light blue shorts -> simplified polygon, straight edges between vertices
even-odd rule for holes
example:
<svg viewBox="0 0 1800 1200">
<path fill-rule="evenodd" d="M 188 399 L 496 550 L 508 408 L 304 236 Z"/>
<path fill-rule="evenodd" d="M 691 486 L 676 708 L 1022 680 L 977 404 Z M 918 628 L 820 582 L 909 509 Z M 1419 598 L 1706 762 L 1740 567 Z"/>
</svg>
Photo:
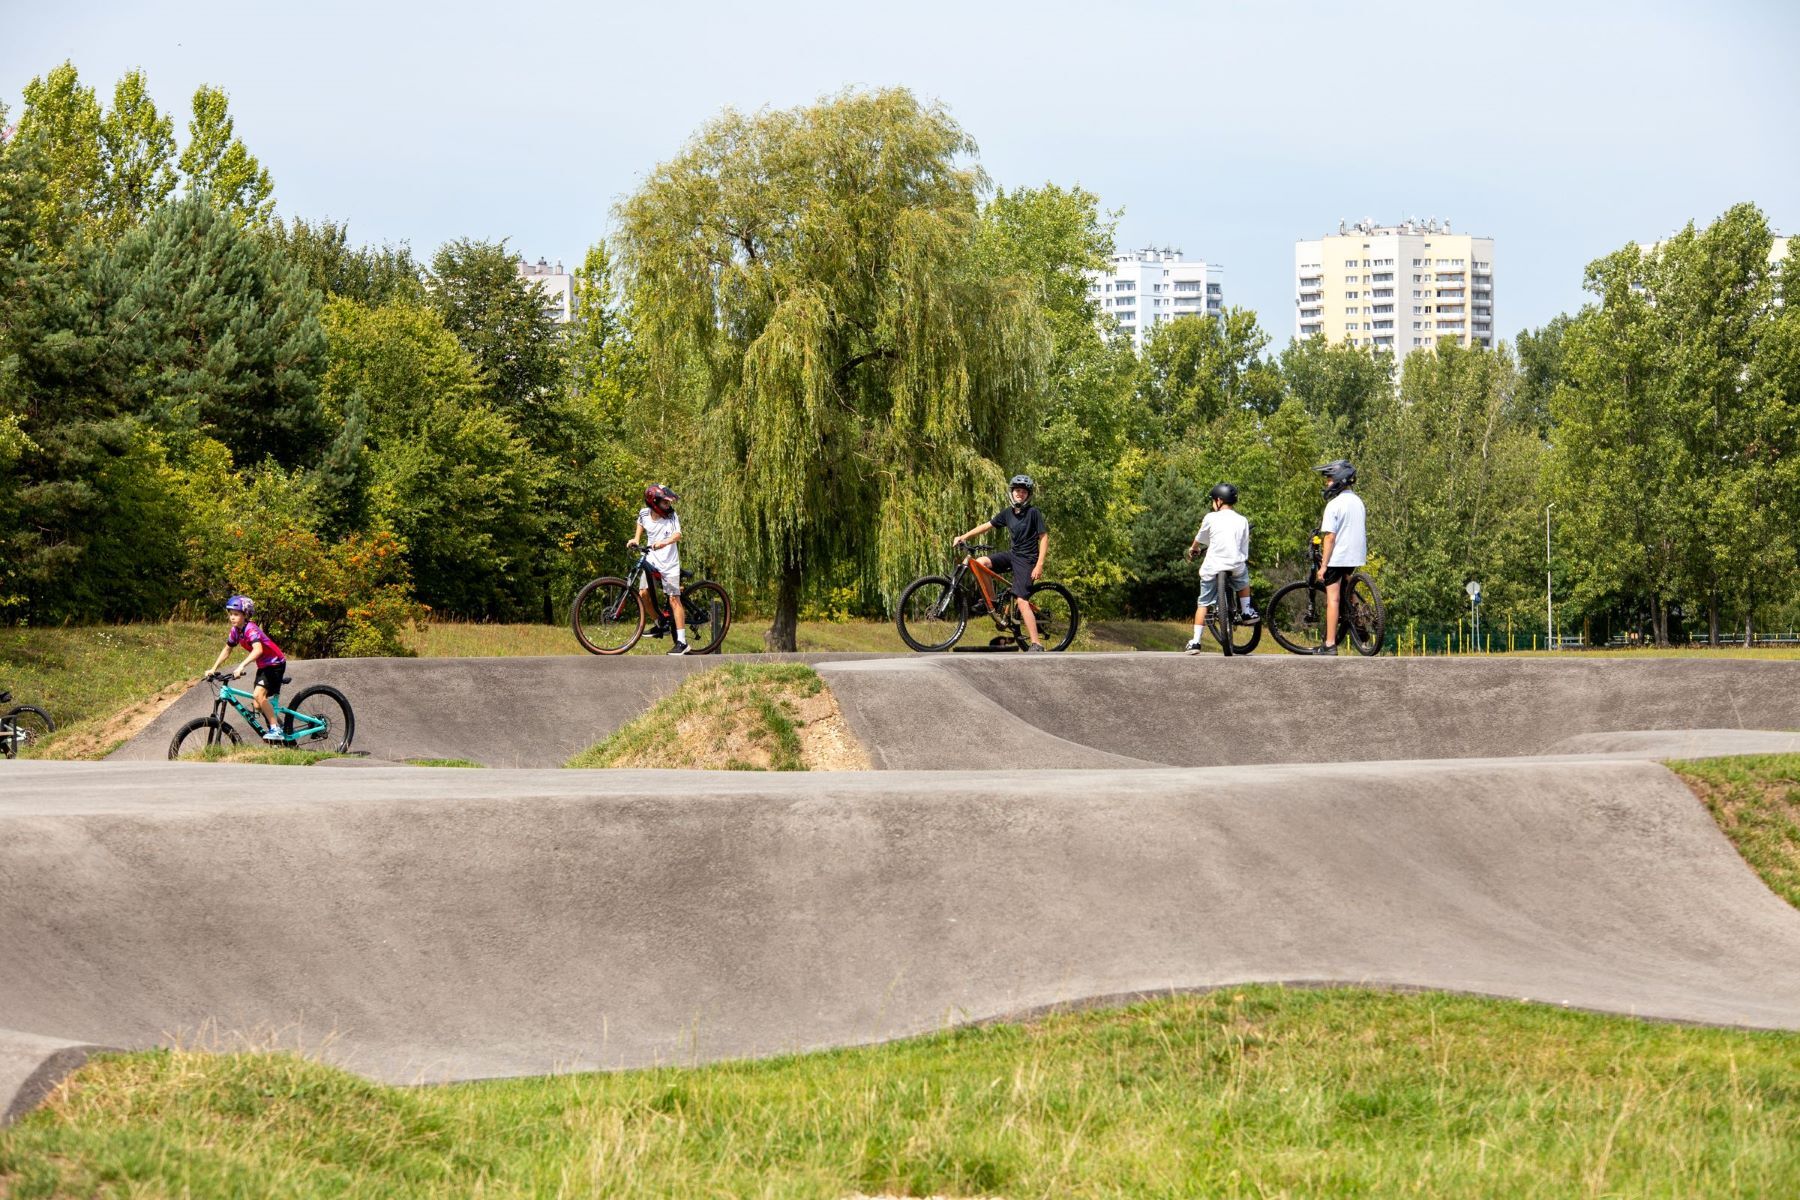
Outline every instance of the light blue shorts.
<svg viewBox="0 0 1800 1200">
<path fill-rule="evenodd" d="M 1218 603 L 1217 588 L 1218 575 L 1200 577 L 1201 587 L 1197 603 L 1202 606 L 1212 607 Z M 1234 595 L 1250 586 L 1247 566 L 1240 566 L 1229 570 L 1231 591 Z"/>
</svg>

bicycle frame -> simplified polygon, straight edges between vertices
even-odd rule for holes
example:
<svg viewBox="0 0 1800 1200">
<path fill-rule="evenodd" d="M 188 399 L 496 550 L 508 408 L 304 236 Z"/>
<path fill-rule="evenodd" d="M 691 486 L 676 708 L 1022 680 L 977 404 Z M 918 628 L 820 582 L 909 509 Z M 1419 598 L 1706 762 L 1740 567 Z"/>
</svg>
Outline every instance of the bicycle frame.
<svg viewBox="0 0 1800 1200">
<path fill-rule="evenodd" d="M 225 708 L 228 703 L 252 730 L 261 735 L 267 733 L 267 728 L 254 704 L 254 693 L 238 689 L 223 681 L 218 681 L 214 707 L 214 717 L 222 722 L 225 717 Z M 295 739 L 327 732 L 327 721 L 284 707 L 276 697 L 271 697 L 270 702 L 278 722 L 285 716 L 292 721 L 293 729 L 284 731 L 284 737 Z"/>
<path fill-rule="evenodd" d="M 981 563 L 977 551 L 988 551 L 987 547 L 970 546 L 966 549 L 962 560 L 952 572 L 951 587 L 947 593 L 945 603 L 952 603 L 963 590 L 965 577 L 972 576 L 987 614 L 1000 632 L 1022 636 L 1015 615 L 1017 602 L 1023 599 L 1010 592 L 1011 581 Z M 1002 604 L 1003 598 L 1013 603 Z"/>
<path fill-rule="evenodd" d="M 640 554 L 626 575 L 626 591 L 615 610 L 607 615 L 607 619 L 616 621 L 622 617 L 625 604 L 640 596 L 647 585 L 651 598 L 651 615 L 654 621 L 673 616 L 666 591 L 662 585 L 661 574 L 648 566 L 648 551 Z M 708 620 L 707 614 L 690 614 L 688 620 L 689 625 L 704 625 Z M 691 577 L 691 573 L 684 571 L 683 576 Z"/>
</svg>

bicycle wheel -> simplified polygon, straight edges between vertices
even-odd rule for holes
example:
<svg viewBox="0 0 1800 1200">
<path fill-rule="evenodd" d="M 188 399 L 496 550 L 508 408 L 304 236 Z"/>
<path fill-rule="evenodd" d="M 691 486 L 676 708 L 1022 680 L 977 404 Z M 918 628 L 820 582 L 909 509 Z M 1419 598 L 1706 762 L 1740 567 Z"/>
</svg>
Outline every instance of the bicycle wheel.
<svg viewBox="0 0 1800 1200">
<path fill-rule="evenodd" d="M 1304 580 L 1288 584 L 1276 592 L 1264 613 L 1263 624 L 1282 648 L 1294 654 L 1311 654 L 1314 648 L 1323 644 L 1324 604 L 1322 592 L 1315 590 Z"/>
<path fill-rule="evenodd" d="M 685 585 L 681 598 L 684 608 L 691 654 L 716 654 L 723 644 L 730 622 L 730 600 L 722 585 L 709 581 L 700 581 Z"/>
<path fill-rule="evenodd" d="M 1066 650 L 1072 643 L 1079 628 L 1080 616 L 1078 603 L 1071 592 L 1062 584 L 1051 582 L 1040 582 L 1032 586 L 1028 598 L 1036 616 L 1040 639 L 1048 651 L 1058 652 Z"/>
<path fill-rule="evenodd" d="M 238 733 L 226 722 L 209 716 L 194 719 L 182 727 L 173 737 L 169 745 L 168 759 L 175 760 L 187 755 L 199 754 L 212 747 L 219 746 L 229 751 L 239 744 Z"/>
<path fill-rule="evenodd" d="M 620 654 L 629 650 L 642 636 L 645 616 L 639 597 L 631 592 L 625 580 L 615 577 L 600 577 L 589 582 L 578 591 L 571 606 L 571 628 L 579 643 L 591 653 L 602 655 Z"/>
<path fill-rule="evenodd" d="M 1260 642 L 1263 627 L 1259 624 L 1245 622 L 1238 607 L 1232 607 L 1229 626 L 1230 632 L 1230 655 L 1247 655 L 1253 653 Z M 1208 627 L 1216 639 L 1220 639 L 1220 611 L 1216 606 L 1208 612 Z M 1237 598 L 1231 597 L 1228 602 L 1235 605 Z"/>
<path fill-rule="evenodd" d="M 910 582 L 900 594 L 896 615 L 896 626 L 903 641 L 913 650 L 926 653 L 947 651 L 962 635 L 969 618 L 963 599 L 955 593 L 948 577 L 926 576 Z"/>
<path fill-rule="evenodd" d="M 314 685 L 300 691 L 286 707 L 293 713 L 324 722 L 325 729 L 296 733 L 294 716 L 283 716 L 283 731 L 297 748 L 342 753 L 348 752 L 354 735 L 355 721 L 353 711 L 346 697 L 335 688 L 325 685 Z"/>
<path fill-rule="evenodd" d="M 55 730 L 55 722 L 45 710 L 32 705 L 20 705 L 12 708 L 5 715 L 15 726 L 22 736 L 16 743 L 18 749 L 25 749 L 42 741 Z"/>
<path fill-rule="evenodd" d="M 1341 620 L 1356 651 L 1363 656 L 1376 656 L 1382 648 L 1385 632 L 1385 616 L 1383 603 L 1373 580 L 1361 573 L 1352 574 L 1346 594 L 1348 598 Z"/>
</svg>

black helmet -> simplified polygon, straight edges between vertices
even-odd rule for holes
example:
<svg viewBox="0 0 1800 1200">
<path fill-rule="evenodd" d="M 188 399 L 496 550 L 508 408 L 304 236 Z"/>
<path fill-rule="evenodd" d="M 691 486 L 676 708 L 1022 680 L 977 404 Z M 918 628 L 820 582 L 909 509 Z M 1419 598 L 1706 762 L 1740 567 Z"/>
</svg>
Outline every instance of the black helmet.
<svg viewBox="0 0 1800 1200">
<path fill-rule="evenodd" d="M 1334 497 L 1346 488 L 1355 485 L 1357 475 L 1354 467 L 1347 459 L 1338 459 L 1319 467 L 1315 468 L 1315 472 L 1325 475 L 1331 481 L 1324 491 L 1324 497 L 1328 500 Z"/>
<path fill-rule="evenodd" d="M 1218 500 L 1227 505 L 1235 505 L 1238 500 L 1238 489 L 1231 483 L 1221 483 L 1214 486 L 1209 493 L 1210 498 Z"/>
</svg>

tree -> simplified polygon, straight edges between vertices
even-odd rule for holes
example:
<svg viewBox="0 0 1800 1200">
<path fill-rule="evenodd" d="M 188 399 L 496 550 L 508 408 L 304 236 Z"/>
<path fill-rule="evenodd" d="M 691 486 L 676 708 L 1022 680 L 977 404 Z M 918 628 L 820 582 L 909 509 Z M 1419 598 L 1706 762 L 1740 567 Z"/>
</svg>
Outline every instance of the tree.
<svg viewBox="0 0 1800 1200">
<path fill-rule="evenodd" d="M 143 73 L 134 69 L 121 78 L 115 89 L 113 105 L 99 123 L 100 176 L 95 205 L 100 234 L 109 241 L 117 238 L 165 201 L 175 188 L 173 123 L 169 117 L 161 115 L 148 94 Z"/>
<path fill-rule="evenodd" d="M 1179 317 L 1156 327 L 1145 344 L 1143 395 L 1155 421 L 1158 441 L 1183 438 L 1231 410 L 1240 408 L 1265 414 L 1276 410 L 1283 396 L 1279 373 L 1260 356 L 1270 340 L 1258 326 L 1254 312 L 1230 307 L 1217 317 Z"/>
<path fill-rule="evenodd" d="M 769 648 L 791 650 L 806 571 L 837 563 L 888 590 L 941 554 L 952 531 L 1001 501 L 1006 472 L 1028 449 L 1050 346 L 1039 307 L 1025 281 L 987 276 L 974 269 L 971 255 L 985 177 L 973 163 L 974 144 L 941 107 L 923 105 L 903 89 L 846 93 L 808 107 L 747 116 L 728 109 L 619 207 L 619 250 L 656 401 L 693 406 L 706 473 L 687 484 L 729 565 L 752 583 L 772 576 L 776 586 Z"/>
<path fill-rule="evenodd" d="M 565 365 L 561 331 L 535 286 L 518 276 L 516 257 L 501 243 L 460 239 L 444 245 L 431 260 L 429 303 L 475 362 L 498 408 L 534 446 L 549 448 L 561 439 L 559 425 Z"/>
<path fill-rule="evenodd" d="M 67 61 L 41 77 L 34 77 L 26 86 L 15 141 L 34 150 L 45 186 L 37 200 L 36 227 L 40 245 L 54 257 L 63 256 L 92 217 L 103 174 L 99 137 L 101 109 L 93 89 L 82 85 L 73 63 Z"/>
<path fill-rule="evenodd" d="M 190 139 L 179 160 L 190 193 L 204 193 L 212 204 L 239 226 L 266 224 L 274 210 L 272 177 L 234 133 L 235 121 L 229 112 L 227 95 L 221 90 L 202 84 L 193 97 L 193 114 L 188 126 Z"/>
<path fill-rule="evenodd" d="M 94 298 L 95 370 L 108 392 L 131 411 L 150 414 L 176 441 L 208 429 L 232 446 L 239 461 L 253 463 L 268 455 L 288 466 L 315 461 L 329 439 L 317 397 L 318 377 L 324 366 L 325 340 L 317 318 L 321 299 L 301 273 L 264 239 L 239 227 L 201 194 L 168 203 L 97 258 L 87 272 L 86 289 Z"/>
<path fill-rule="evenodd" d="M 1370 412 L 1384 405 L 1394 386 L 1395 363 L 1391 354 L 1357 347 L 1346 342 L 1330 343 L 1322 336 L 1291 340 L 1279 359 L 1279 372 L 1287 392 L 1299 400 L 1307 413 L 1324 423 L 1335 444 L 1353 446 L 1363 439 Z"/>
<path fill-rule="evenodd" d="M 373 306 L 394 302 L 421 303 L 425 302 L 424 273 L 406 244 L 350 247 L 347 224 L 326 220 L 312 223 L 297 217 L 285 223 L 277 219 L 268 225 L 268 234 L 284 255 L 303 269 L 313 287 L 322 292 Z"/>
</svg>

